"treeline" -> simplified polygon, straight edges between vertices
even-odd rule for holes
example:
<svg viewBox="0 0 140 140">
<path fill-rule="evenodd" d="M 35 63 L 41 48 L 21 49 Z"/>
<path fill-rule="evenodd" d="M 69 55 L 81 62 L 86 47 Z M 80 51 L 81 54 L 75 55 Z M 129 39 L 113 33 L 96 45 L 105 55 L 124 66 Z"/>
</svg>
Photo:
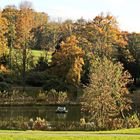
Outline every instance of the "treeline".
<svg viewBox="0 0 140 140">
<path fill-rule="evenodd" d="M 88 112 L 90 120 L 95 122 L 98 130 L 103 129 L 114 129 L 128 127 L 135 127 L 139 125 L 139 121 L 136 116 L 135 120 L 125 119 L 124 110 L 129 110 L 131 101 L 129 100 L 127 95 L 132 87 L 139 86 L 140 70 L 140 33 L 132 33 L 121 31 L 114 16 L 101 14 L 97 16 L 90 21 L 87 21 L 82 18 L 75 21 L 69 20 L 69 19 L 62 22 L 49 21 L 49 17 L 47 14 L 34 11 L 31 7 L 30 3 L 26 2 L 22 2 L 19 9 L 14 6 L 6 6 L 0 13 L 0 92 L 8 89 L 7 83 L 12 85 L 22 85 L 24 90 L 27 85 L 43 87 L 43 91 L 54 91 L 54 93 L 58 93 L 62 91 L 67 93 L 69 99 L 77 99 L 77 96 L 82 96 L 83 106 L 84 111 Z M 32 50 L 39 50 L 45 52 L 39 58 L 35 59 Z M 52 55 L 49 58 L 48 55 Z"/>
<path fill-rule="evenodd" d="M 17 48 L 22 48 L 24 47 L 36 50 L 41 50 L 54 51 L 59 48 L 59 43 L 66 40 L 66 38 L 72 35 L 75 35 L 78 41 L 78 46 L 84 50 L 86 54 L 93 53 L 99 55 L 100 57 L 105 56 L 113 60 L 118 61 L 124 64 L 125 69 L 126 69 L 130 72 L 134 79 L 135 85 L 137 80 L 139 77 L 139 71 L 140 67 L 139 60 L 140 49 L 139 51 L 140 39 L 140 34 L 134 33 L 123 32 L 119 29 L 118 24 L 114 16 L 108 15 L 102 15 L 96 16 L 93 20 L 89 21 L 84 20 L 83 18 L 79 19 L 75 22 L 69 19 L 63 22 L 52 22 L 48 20 L 49 18 L 47 14 L 34 11 L 31 7 L 30 3 L 22 2 L 19 9 L 14 6 L 8 6 L 3 9 L 0 13 L 0 27 L 1 25 L 0 32 L 0 56 L 8 50 L 6 49 Z"/>
</svg>

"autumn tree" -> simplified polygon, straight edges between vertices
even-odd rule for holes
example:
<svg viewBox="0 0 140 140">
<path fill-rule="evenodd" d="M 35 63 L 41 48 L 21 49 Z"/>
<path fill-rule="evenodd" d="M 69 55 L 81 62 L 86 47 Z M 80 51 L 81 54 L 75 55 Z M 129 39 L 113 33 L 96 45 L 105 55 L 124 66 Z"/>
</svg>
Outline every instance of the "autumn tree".
<svg viewBox="0 0 140 140">
<path fill-rule="evenodd" d="M 95 33 L 95 37 L 93 38 L 93 42 L 94 42 L 96 47 L 95 49 L 100 56 L 105 56 L 110 57 L 111 55 L 111 58 L 115 56 L 112 55 L 116 55 L 117 51 L 117 47 L 122 47 L 127 44 L 126 43 L 122 36 L 119 28 L 118 27 L 117 22 L 115 17 L 109 15 L 105 16 L 102 15 L 100 16 L 95 17 L 94 21 L 93 19 L 94 28 L 92 34 L 93 32 Z M 91 39 L 92 41 L 92 38 Z"/>
<path fill-rule="evenodd" d="M 130 101 L 128 97 L 129 92 L 126 86 L 130 81 L 130 74 L 126 71 L 124 71 L 124 69 L 121 63 L 114 63 L 106 58 L 107 57 L 102 58 L 102 59 L 98 57 L 93 57 L 93 58 L 90 63 L 90 81 L 89 85 L 86 86 L 85 91 L 83 97 L 83 110 L 89 114 L 89 121 L 93 121 L 95 123 L 96 129 L 108 129 L 108 125 L 109 121 L 119 117 L 124 118 L 124 110 L 128 110 L 131 108 L 130 105 Z"/>
<path fill-rule="evenodd" d="M 84 53 L 84 51 L 76 45 L 77 43 L 76 37 L 74 36 L 72 36 L 67 38 L 66 42 L 61 42 L 61 45 L 60 50 L 56 51 L 56 52 L 53 56 L 52 61 L 53 65 L 60 67 L 61 68 L 57 69 L 58 74 L 63 75 L 63 73 L 68 83 L 73 83 L 77 85 L 79 84 L 82 70 L 82 67 L 84 63 L 83 59 Z"/>
<path fill-rule="evenodd" d="M 61 23 L 61 36 L 65 39 L 70 36 L 73 35 L 74 23 L 71 19 L 66 19 L 65 21 Z"/>
<path fill-rule="evenodd" d="M 77 37 L 79 41 L 78 45 L 86 52 L 86 54 L 84 58 L 85 62 L 84 69 L 84 73 L 82 78 L 82 82 L 85 84 L 89 82 L 89 61 L 92 56 L 93 55 L 98 55 L 99 57 L 103 57 L 105 56 L 110 59 L 117 60 L 118 50 L 118 48 L 122 48 L 128 43 L 124 39 L 119 28 L 115 17 L 109 14 L 105 15 L 104 14 L 100 14 L 100 15 L 95 17 L 92 21 L 85 21 L 84 19 L 80 19 L 74 23 L 73 32 Z"/>
<path fill-rule="evenodd" d="M 32 28 L 34 24 L 34 21 L 33 10 L 28 7 L 28 3 L 25 2 L 24 4 L 22 3 L 20 7 L 21 8 L 18 13 L 16 21 L 17 37 L 18 37 L 17 40 L 17 48 L 21 49 L 22 51 L 22 76 L 23 84 L 23 88 L 25 88 L 26 75 L 27 61 L 27 49 L 29 49 L 29 44 L 32 37 L 32 35 L 30 33 Z"/>
<path fill-rule="evenodd" d="M 7 20 L 6 19 L 2 17 L 1 12 L 0 10 L 0 57 L 1 57 L 7 53 L 8 53 L 8 50 L 7 41 L 5 37 L 5 35 L 7 32 Z"/>
<path fill-rule="evenodd" d="M 83 61 L 84 52 L 81 48 L 77 46 L 78 41 L 77 40 L 75 36 L 71 36 L 67 38 L 65 42 L 62 41 L 60 45 L 60 48 L 53 54 L 52 58 L 53 74 L 58 76 L 59 77 L 63 78 L 67 83 L 67 84 L 71 85 L 75 87 L 78 87 L 80 83 L 82 70 L 82 66 L 84 65 L 84 59 Z"/>
<path fill-rule="evenodd" d="M 100 57 L 105 56 L 109 58 L 113 58 L 116 57 L 118 47 L 122 47 L 127 44 L 126 43 L 121 34 L 121 32 L 118 26 L 118 24 L 115 17 L 109 14 L 107 15 L 102 14 L 100 15 L 95 17 L 92 21 L 79 23 L 78 20 L 75 24 L 74 34 L 76 34 L 78 38 L 80 38 L 81 47 L 88 52 L 93 52 L 99 55 Z"/>
<path fill-rule="evenodd" d="M 15 27 L 17 15 L 18 13 L 18 9 L 17 11 L 16 7 L 11 5 L 12 6 L 8 6 L 3 9 L 2 13 L 2 17 L 6 18 L 7 20 L 7 32 L 6 34 L 7 42 L 9 50 L 9 66 L 11 70 L 11 65 L 12 57 L 11 59 L 12 55 L 12 48 L 14 47 L 16 36 L 16 31 Z"/>
</svg>

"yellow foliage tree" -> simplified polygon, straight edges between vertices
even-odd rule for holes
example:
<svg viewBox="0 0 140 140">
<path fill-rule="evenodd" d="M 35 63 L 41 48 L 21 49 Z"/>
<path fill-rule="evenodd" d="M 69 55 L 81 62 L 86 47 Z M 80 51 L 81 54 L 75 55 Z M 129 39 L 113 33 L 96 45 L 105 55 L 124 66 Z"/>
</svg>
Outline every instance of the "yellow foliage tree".
<svg viewBox="0 0 140 140">
<path fill-rule="evenodd" d="M 1 13 L 0 11 L 0 57 L 4 55 L 4 54 L 8 52 L 8 48 L 7 43 L 5 36 L 4 36 L 7 31 L 7 22 L 5 18 L 2 18 Z"/>
<path fill-rule="evenodd" d="M 119 28 L 115 17 L 108 14 L 108 15 L 101 14 L 101 15 L 95 17 L 92 21 L 86 22 L 82 24 L 77 23 L 75 26 L 75 30 L 74 31 L 76 35 L 80 41 L 79 44 L 83 47 L 85 51 L 90 52 L 88 51 L 93 52 L 97 54 L 101 57 L 105 56 L 109 58 L 111 57 L 111 58 L 116 56 L 117 50 L 120 47 L 124 47 L 127 43 L 124 39 Z"/>
<path fill-rule="evenodd" d="M 28 58 L 27 56 L 27 52 L 29 48 L 29 45 L 30 41 L 32 38 L 33 37 L 31 33 L 31 30 L 34 24 L 34 17 L 33 10 L 29 8 L 29 7 L 26 7 L 26 3 L 27 5 L 28 6 L 28 3 L 25 2 L 24 5 L 21 6 L 21 8 L 18 13 L 16 21 L 16 25 L 17 39 L 17 48 L 20 48 L 22 51 L 22 74 L 23 90 L 25 89 L 26 74 Z"/>
<path fill-rule="evenodd" d="M 84 57 L 84 52 L 81 48 L 77 46 L 78 41 L 77 41 L 76 37 L 72 35 L 73 36 L 68 37 L 65 42 L 61 42 L 60 49 L 56 51 L 57 52 L 53 55 L 52 60 L 53 65 L 55 65 L 55 73 L 59 76 L 63 76 L 67 82 L 68 83 L 74 85 L 78 85 L 80 81 L 81 77 L 82 67 L 84 64 L 83 55 Z"/>
<path fill-rule="evenodd" d="M 17 40 L 20 48 L 23 48 L 26 47 L 26 49 L 29 42 L 32 37 L 32 35 L 30 33 L 32 28 L 34 24 L 34 19 L 33 10 L 28 8 L 22 8 L 24 9 L 20 9 L 20 11 L 18 13 L 16 22 L 17 36 Z"/>
</svg>

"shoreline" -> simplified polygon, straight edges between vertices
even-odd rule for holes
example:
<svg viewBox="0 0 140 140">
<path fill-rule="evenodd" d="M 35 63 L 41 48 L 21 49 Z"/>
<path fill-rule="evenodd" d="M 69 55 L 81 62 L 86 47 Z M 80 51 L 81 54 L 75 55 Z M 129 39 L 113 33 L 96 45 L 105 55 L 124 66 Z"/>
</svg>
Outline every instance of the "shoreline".
<svg viewBox="0 0 140 140">
<path fill-rule="evenodd" d="M 16 107 L 23 106 L 24 107 L 29 106 L 33 107 L 31 106 L 79 106 L 82 104 L 78 103 L 67 103 L 63 104 L 57 103 L 20 103 L 16 104 L 18 103 L 13 104 L 7 103 L 5 104 L 0 104 L 0 107 Z"/>
</svg>

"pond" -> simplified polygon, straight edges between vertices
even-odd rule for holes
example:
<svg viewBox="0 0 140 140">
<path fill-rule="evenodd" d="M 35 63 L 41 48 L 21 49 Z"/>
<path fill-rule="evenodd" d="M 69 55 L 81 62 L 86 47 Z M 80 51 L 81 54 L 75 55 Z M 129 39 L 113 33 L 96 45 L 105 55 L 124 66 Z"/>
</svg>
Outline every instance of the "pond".
<svg viewBox="0 0 140 140">
<path fill-rule="evenodd" d="M 67 123 L 75 122 L 75 123 L 80 121 L 81 115 L 80 106 L 76 105 L 78 106 L 67 106 L 68 112 L 66 113 L 57 113 L 55 112 L 58 106 L 25 106 L 13 107 L 15 106 L 7 107 L 0 107 L 0 129 L 18 129 L 21 127 L 17 125 L 22 125 L 25 123 L 23 122 L 28 122 L 31 118 L 34 120 L 36 120 L 36 117 L 39 117 L 46 120 L 47 121 L 51 123 L 54 122 L 59 122 L 64 124 Z"/>
<path fill-rule="evenodd" d="M 66 106 L 66 107 L 68 111 L 67 113 L 56 113 L 56 110 L 58 106 L 53 106 L 55 105 L 51 106 L 14 106 L 4 107 L 0 107 L 0 129 L 21 130 L 26 130 L 30 129 L 35 130 L 85 130 L 85 128 L 81 127 L 80 123 L 80 119 L 81 119 L 83 114 L 81 113 L 81 109 L 80 105 L 70 105 Z M 37 117 L 41 118 L 41 121 L 37 122 Z M 92 126 L 88 128 L 86 129 L 88 130 L 92 130 Z M 134 109 L 138 112 L 140 112 L 140 110 L 137 108 Z M 43 118 L 45 121 L 45 126 L 42 122 Z M 33 120 L 33 123 L 31 124 L 30 120 Z"/>
</svg>

